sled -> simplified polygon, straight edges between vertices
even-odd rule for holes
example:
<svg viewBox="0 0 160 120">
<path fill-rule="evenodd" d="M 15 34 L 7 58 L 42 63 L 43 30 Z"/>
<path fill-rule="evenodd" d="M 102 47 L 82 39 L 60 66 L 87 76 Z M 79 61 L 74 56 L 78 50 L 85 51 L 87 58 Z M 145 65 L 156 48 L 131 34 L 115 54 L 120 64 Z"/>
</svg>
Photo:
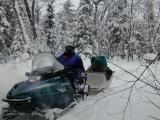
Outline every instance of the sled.
<svg viewBox="0 0 160 120">
<path fill-rule="evenodd" d="M 88 72 L 87 75 L 87 79 L 86 83 L 90 86 L 90 94 L 95 94 L 100 92 L 104 90 L 105 89 L 109 88 L 110 84 L 111 84 L 111 80 L 107 80 L 106 73 L 104 72 Z"/>
<path fill-rule="evenodd" d="M 113 71 L 108 67 L 106 57 L 104 56 L 94 56 L 96 57 L 92 57 L 91 60 L 91 66 L 86 70 L 88 71 L 87 74 L 87 81 L 86 83 L 90 86 L 90 90 L 100 91 L 109 87 L 111 83 L 110 79 L 112 75 Z M 111 74 L 108 74 L 109 73 Z"/>
</svg>

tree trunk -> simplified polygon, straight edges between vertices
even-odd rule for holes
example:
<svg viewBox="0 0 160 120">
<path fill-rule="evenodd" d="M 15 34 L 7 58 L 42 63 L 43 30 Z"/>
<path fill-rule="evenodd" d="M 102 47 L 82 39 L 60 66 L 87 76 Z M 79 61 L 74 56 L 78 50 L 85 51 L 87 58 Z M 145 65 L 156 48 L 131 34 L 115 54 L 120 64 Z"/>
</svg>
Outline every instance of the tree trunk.
<svg viewBox="0 0 160 120">
<path fill-rule="evenodd" d="M 34 15 L 35 11 L 35 0 L 33 0 L 32 5 L 32 26 L 34 39 L 38 38 L 37 37 L 37 34 L 35 24 L 35 13 Z"/>
<path fill-rule="evenodd" d="M 31 12 L 29 7 L 28 2 L 27 0 L 24 0 L 24 2 L 27 13 L 30 24 L 32 25 L 32 17 Z"/>
<path fill-rule="evenodd" d="M 25 28 L 24 24 L 19 12 L 19 7 L 17 1 L 13 0 L 14 4 L 13 2 L 14 5 L 13 8 L 15 12 L 18 22 L 19 25 L 22 32 L 23 39 L 26 44 L 29 44 L 30 40 Z"/>
<path fill-rule="evenodd" d="M 31 11 L 27 0 L 23 0 L 24 2 L 27 13 L 30 24 L 32 28 L 33 36 L 34 40 L 35 39 L 37 38 L 37 34 L 35 26 L 35 13 L 34 15 L 35 9 L 34 10 L 35 6 L 35 0 L 33 0 L 32 5 L 32 13 Z"/>
<path fill-rule="evenodd" d="M 16 5 L 17 4 L 15 0 L 13 0 L 13 8 L 18 21 L 19 26 L 22 32 L 22 36 L 24 41 L 26 41 L 25 34 L 24 36 L 24 31 L 22 26 L 19 14 L 17 10 Z"/>
<path fill-rule="evenodd" d="M 98 7 L 99 3 L 103 0 L 98 0 L 97 2 L 93 2 L 95 7 L 94 20 L 95 30 L 94 33 L 95 31 L 95 36 L 97 36 L 97 17 Z"/>
</svg>

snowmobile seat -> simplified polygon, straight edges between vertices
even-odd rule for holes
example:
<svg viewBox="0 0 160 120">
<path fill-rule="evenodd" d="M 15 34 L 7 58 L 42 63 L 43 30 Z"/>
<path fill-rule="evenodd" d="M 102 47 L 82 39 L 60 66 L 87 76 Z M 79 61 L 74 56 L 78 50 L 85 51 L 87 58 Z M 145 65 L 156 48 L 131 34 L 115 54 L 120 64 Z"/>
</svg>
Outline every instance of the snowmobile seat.
<svg viewBox="0 0 160 120">
<path fill-rule="evenodd" d="M 104 72 L 88 72 L 87 75 L 87 84 L 90 85 L 90 88 L 95 88 L 99 89 L 108 88 L 109 87 L 111 82 L 110 83 L 110 79 L 108 82 L 106 75 L 106 73 Z"/>
</svg>

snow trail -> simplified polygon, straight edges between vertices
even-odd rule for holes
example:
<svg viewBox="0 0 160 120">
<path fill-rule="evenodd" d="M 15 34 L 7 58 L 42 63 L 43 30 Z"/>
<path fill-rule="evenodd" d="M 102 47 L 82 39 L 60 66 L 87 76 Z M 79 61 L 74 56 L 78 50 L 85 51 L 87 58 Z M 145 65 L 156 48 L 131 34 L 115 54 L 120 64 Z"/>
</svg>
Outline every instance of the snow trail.
<svg viewBox="0 0 160 120">
<path fill-rule="evenodd" d="M 57 120 L 98 120 L 106 120 L 104 119 L 111 120 L 117 120 L 121 118 L 122 118 L 122 114 L 119 113 L 124 109 L 127 99 L 128 95 L 128 91 L 125 91 L 119 94 L 112 94 L 117 91 L 122 89 L 122 87 L 120 88 L 114 88 L 122 85 L 126 82 L 136 80 L 132 76 L 126 73 L 120 69 L 111 64 L 108 64 L 110 68 L 115 71 L 115 72 L 112 79 L 112 83 L 109 89 L 104 90 L 104 92 L 98 94 L 93 96 L 89 96 L 83 101 L 81 101 L 70 111 L 67 114 Z M 153 116 L 158 117 L 160 118 L 159 110 L 158 110 L 152 105 L 145 102 L 147 97 L 151 98 L 153 100 L 158 104 L 160 100 L 159 96 L 155 96 L 147 93 L 144 92 L 146 91 L 142 91 L 139 89 L 134 89 L 132 95 L 131 104 L 131 108 L 133 109 L 128 109 L 127 113 L 126 114 L 126 120 L 150 120 L 149 115 Z M 1 75 L 0 86 L 1 90 L 0 91 L 0 99 L 4 98 L 7 93 L 15 83 L 28 79 L 24 76 L 25 72 L 30 72 L 31 68 L 29 64 L 30 62 L 27 63 L 23 63 L 7 64 L 0 65 L 0 77 Z M 132 62 L 127 62 L 124 60 L 116 60 L 116 59 L 112 61 L 118 65 L 122 67 L 132 73 L 138 76 L 145 68 L 138 61 Z M 40 120 L 45 118 L 40 118 L 36 116 L 25 115 L 20 117 L 14 120 Z M 160 71 L 160 67 L 156 66 L 156 64 L 152 66 L 151 65 L 151 69 L 157 69 L 157 75 L 159 75 Z M 148 77 L 148 72 L 146 72 L 142 78 L 147 79 L 152 79 Z M 149 87 L 145 87 L 144 86 L 145 90 L 152 92 L 153 90 Z M 138 83 L 136 87 L 143 86 L 143 84 L 142 83 Z M 85 66 L 89 66 L 90 62 L 85 62 Z M 4 103 L 0 101 L 0 109 L 4 104 Z M 130 85 L 124 85 L 123 88 L 127 88 Z"/>
</svg>

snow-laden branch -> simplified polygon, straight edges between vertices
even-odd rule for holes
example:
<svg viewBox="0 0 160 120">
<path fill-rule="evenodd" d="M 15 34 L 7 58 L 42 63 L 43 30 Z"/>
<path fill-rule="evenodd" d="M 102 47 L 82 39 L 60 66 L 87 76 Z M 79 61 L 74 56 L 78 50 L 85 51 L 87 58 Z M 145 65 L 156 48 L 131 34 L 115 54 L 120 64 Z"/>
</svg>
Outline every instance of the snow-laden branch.
<svg viewBox="0 0 160 120">
<path fill-rule="evenodd" d="M 128 98 L 126 105 L 124 109 L 123 120 L 125 119 L 125 114 L 130 103 L 131 96 L 132 94 L 133 88 L 136 84 L 138 81 L 139 81 L 146 84 L 148 86 L 149 86 L 154 89 L 160 91 L 160 88 L 151 84 L 144 81 L 140 79 L 142 75 L 147 71 L 145 70 L 148 70 L 151 64 L 153 64 L 156 59 L 160 56 L 160 52 L 153 61 L 152 59 L 152 61 L 148 64 L 150 65 L 147 65 L 145 69 L 143 71 L 138 77 L 129 72 L 121 67 L 109 61 L 108 62 L 116 66 L 129 74 L 136 78 L 136 80 L 135 80 L 130 88 L 130 90 Z"/>
</svg>

